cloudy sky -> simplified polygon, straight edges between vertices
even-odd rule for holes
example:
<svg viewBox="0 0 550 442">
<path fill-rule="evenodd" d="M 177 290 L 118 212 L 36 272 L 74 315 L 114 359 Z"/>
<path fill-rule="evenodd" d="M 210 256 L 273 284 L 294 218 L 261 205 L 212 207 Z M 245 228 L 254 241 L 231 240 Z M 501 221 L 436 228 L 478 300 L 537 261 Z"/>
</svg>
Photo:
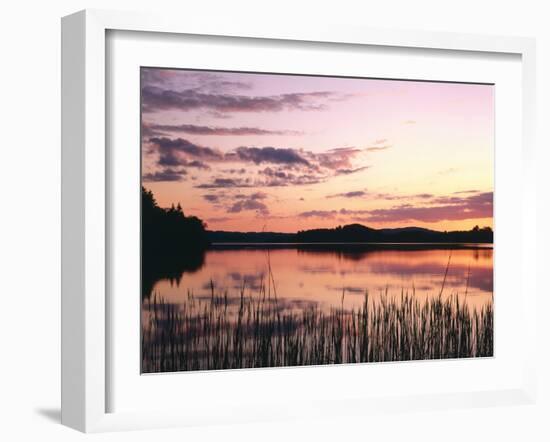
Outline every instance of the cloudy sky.
<svg viewBox="0 0 550 442">
<path fill-rule="evenodd" d="M 492 226 L 494 129 L 493 86 L 483 85 L 218 72 L 141 68 L 143 185 L 152 191 L 161 206 L 180 203 L 186 214 L 199 216 L 211 230 L 292 232 L 305 229 L 360 223 L 377 228 L 386 227 L 418 226 L 442 230 L 470 229 L 475 225 Z"/>
</svg>

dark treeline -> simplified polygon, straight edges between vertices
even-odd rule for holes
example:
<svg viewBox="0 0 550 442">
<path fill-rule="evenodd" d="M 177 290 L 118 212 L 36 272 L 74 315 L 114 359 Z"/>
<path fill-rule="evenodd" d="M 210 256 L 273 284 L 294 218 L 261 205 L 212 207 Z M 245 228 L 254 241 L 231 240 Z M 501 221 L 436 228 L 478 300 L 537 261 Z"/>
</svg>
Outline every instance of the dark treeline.
<svg viewBox="0 0 550 442">
<path fill-rule="evenodd" d="M 193 216 L 186 216 L 179 204 L 168 209 L 159 207 L 152 192 L 142 188 L 142 296 L 149 296 L 152 286 L 156 280 L 163 278 L 173 279 L 179 281 L 183 272 L 198 269 L 204 264 L 204 253 L 209 244 L 208 239 L 203 221 Z"/>
<path fill-rule="evenodd" d="M 286 243 L 290 242 L 301 243 L 361 243 L 365 242 L 380 243 L 493 243 L 493 230 L 488 227 L 481 228 L 477 226 L 468 231 L 455 231 L 443 232 L 415 227 L 388 229 L 373 229 L 357 223 L 333 228 L 307 230 L 294 233 L 255 232 L 236 232 L 212 231 L 206 232 L 211 243 L 252 243 L 256 242 L 263 243 Z"/>
<path fill-rule="evenodd" d="M 179 204 L 168 209 L 159 207 L 152 192 L 142 187 L 142 245 L 144 252 L 151 252 L 174 253 L 178 254 L 183 250 L 189 250 L 204 249 L 209 243 L 203 221 L 194 216 L 185 216 L 184 212 Z"/>
<path fill-rule="evenodd" d="M 279 243 L 296 242 L 296 233 L 257 232 L 238 232 L 216 231 L 207 231 L 208 237 L 211 243 L 221 243 L 225 242 L 236 243 Z"/>
<path fill-rule="evenodd" d="M 492 229 L 488 227 L 480 228 L 477 226 L 469 231 L 455 231 L 443 232 L 416 227 L 389 229 L 374 229 L 358 224 L 349 224 L 351 225 L 339 226 L 333 229 L 319 229 L 299 231 L 296 236 L 298 242 L 393 242 L 397 242 L 410 243 L 414 242 L 425 243 L 493 243 L 493 233 Z"/>
</svg>

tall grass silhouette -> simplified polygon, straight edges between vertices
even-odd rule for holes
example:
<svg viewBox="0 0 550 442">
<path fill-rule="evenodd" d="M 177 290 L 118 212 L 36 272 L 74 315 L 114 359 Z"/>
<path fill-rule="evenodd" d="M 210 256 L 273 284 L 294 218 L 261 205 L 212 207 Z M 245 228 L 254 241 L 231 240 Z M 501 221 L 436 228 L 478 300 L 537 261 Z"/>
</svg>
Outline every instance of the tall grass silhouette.
<svg viewBox="0 0 550 442">
<path fill-rule="evenodd" d="M 456 294 L 444 297 L 442 291 L 435 297 L 420 297 L 414 290 L 393 296 L 385 292 L 375 299 L 365 292 L 361 307 L 344 309 L 345 291 L 342 291 L 341 306 L 323 310 L 316 305 L 295 308 L 278 299 L 272 272 L 268 267 L 267 285 L 263 281 L 256 290 L 243 284 L 236 297 L 229 297 L 228 291 L 218 292 L 211 280 L 209 298 L 198 298 L 188 291 L 186 303 L 171 304 L 157 294 L 142 303 L 142 373 L 292 366 L 455 358 L 489 357 L 493 355 L 493 300 L 478 308 L 469 306 Z"/>
</svg>

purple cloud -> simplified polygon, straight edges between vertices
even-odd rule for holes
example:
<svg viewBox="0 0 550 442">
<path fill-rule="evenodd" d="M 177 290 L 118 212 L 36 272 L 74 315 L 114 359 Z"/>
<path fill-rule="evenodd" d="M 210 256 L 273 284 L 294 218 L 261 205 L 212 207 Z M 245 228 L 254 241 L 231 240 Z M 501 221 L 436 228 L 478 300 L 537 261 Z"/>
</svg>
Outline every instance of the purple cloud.
<svg viewBox="0 0 550 442">
<path fill-rule="evenodd" d="M 143 182 L 152 182 L 175 181 L 181 181 L 187 173 L 184 169 L 179 169 L 165 168 L 162 170 L 151 173 L 147 173 L 142 176 Z"/>
<path fill-rule="evenodd" d="M 389 149 L 392 146 L 388 145 L 383 145 L 385 146 L 374 146 L 368 147 L 367 146 L 366 151 L 373 152 L 381 151 Z"/>
<path fill-rule="evenodd" d="M 370 166 L 363 166 L 365 167 L 361 167 L 353 169 L 339 169 L 334 172 L 338 175 L 347 175 L 359 172 L 370 168 Z"/>
<path fill-rule="evenodd" d="M 342 148 L 338 148 L 332 149 L 325 153 L 317 154 L 310 154 L 319 164 L 322 167 L 333 170 L 342 169 L 352 169 L 351 159 L 361 152 L 361 149 L 353 147 L 344 147 Z"/>
<path fill-rule="evenodd" d="M 337 194 L 327 195 L 326 198 L 335 198 L 339 197 L 344 198 L 367 198 L 371 200 L 401 200 L 424 199 L 431 199 L 436 197 L 433 194 L 425 193 L 406 195 L 401 195 L 385 193 L 372 193 L 365 191 L 361 190 L 359 191 L 351 191 Z"/>
<path fill-rule="evenodd" d="M 368 210 L 354 210 L 342 208 L 339 210 L 313 210 L 299 213 L 298 215 L 299 217 L 308 218 L 316 217 L 323 218 L 333 218 L 339 215 L 349 215 L 353 216 L 356 215 L 360 215 L 368 213 Z"/>
<path fill-rule="evenodd" d="M 292 165 L 295 164 L 309 166 L 309 162 L 299 154 L 297 150 L 289 148 L 284 148 L 264 147 L 260 148 L 256 147 L 240 147 L 236 149 L 235 154 L 239 160 L 247 162 L 252 162 L 256 164 L 266 163 L 281 164 L 288 164 Z"/>
<path fill-rule="evenodd" d="M 172 125 L 154 124 L 142 124 L 142 134 L 153 136 L 160 134 L 171 133 L 184 133 L 192 135 L 232 136 L 247 136 L 252 135 L 256 136 L 269 135 L 298 135 L 302 132 L 286 130 L 269 130 L 253 127 L 236 127 L 232 128 L 212 126 L 204 126 L 189 124 Z"/>
<path fill-rule="evenodd" d="M 292 185 L 311 185 L 319 183 L 325 181 L 327 177 L 320 175 L 304 174 L 298 175 L 292 174 L 288 174 L 287 178 L 283 179 L 276 178 L 262 182 L 260 181 L 256 183 L 260 186 L 273 187 L 280 187 Z"/>
<path fill-rule="evenodd" d="M 334 218 L 338 213 L 338 211 L 334 210 L 312 210 L 310 211 L 302 212 L 298 214 L 299 217 L 308 218 L 314 217 L 329 218 Z"/>
<path fill-rule="evenodd" d="M 366 197 L 367 193 L 366 191 L 348 191 L 350 192 L 346 192 L 332 195 L 328 195 L 327 198 L 334 198 L 338 197 L 349 198 Z"/>
<path fill-rule="evenodd" d="M 173 88 L 178 89 L 183 88 L 200 90 L 206 92 L 222 92 L 240 90 L 250 90 L 252 85 L 248 82 L 242 81 L 234 81 L 226 80 L 224 76 L 214 72 L 204 71 L 192 71 L 176 69 L 141 68 L 141 81 L 144 86 L 154 86 L 169 89 Z"/>
<path fill-rule="evenodd" d="M 228 188 L 241 188 L 264 187 L 282 187 L 292 185 L 309 185 L 318 183 L 323 181 L 323 178 L 308 174 L 296 175 L 291 174 L 286 179 L 262 179 L 252 180 L 249 178 L 244 179 L 224 178 L 216 178 L 208 182 L 202 183 L 194 187 L 205 189 Z"/>
<path fill-rule="evenodd" d="M 211 110 L 217 112 L 279 112 L 285 110 L 321 110 L 325 108 L 324 101 L 337 96 L 334 92 L 323 91 L 303 93 L 292 93 L 269 96 L 253 96 L 219 93 L 206 93 L 196 89 L 176 90 L 146 85 L 141 89 L 142 111 L 147 112 L 176 109 L 182 111 L 188 111 L 198 109 Z"/>
<path fill-rule="evenodd" d="M 156 137 L 148 140 L 157 146 L 161 155 L 171 155 L 177 153 L 181 153 L 196 157 L 219 160 L 223 158 L 223 153 L 208 147 L 202 147 L 182 138 L 172 139 L 164 137 Z"/>
<path fill-rule="evenodd" d="M 194 187 L 199 188 L 206 189 L 227 188 L 251 187 L 253 186 L 246 180 L 241 179 L 225 178 L 215 178 L 214 180 L 208 183 L 200 184 Z"/>
<path fill-rule="evenodd" d="M 201 169 L 207 170 L 211 169 L 209 165 L 202 161 L 198 160 L 194 160 L 192 161 L 186 161 L 182 162 L 183 167 L 184 166 Z"/>
<path fill-rule="evenodd" d="M 164 137 L 155 137 L 148 140 L 154 147 L 150 152 L 157 152 L 159 156 L 157 165 L 166 167 L 183 166 L 204 169 L 210 169 L 210 166 L 203 161 L 203 159 L 219 161 L 223 159 L 223 154 L 216 150 L 206 147 L 202 147 L 182 138 L 172 139 Z M 196 158 L 190 161 L 186 156 Z"/>
<path fill-rule="evenodd" d="M 201 197 L 207 201 L 213 203 L 218 203 L 220 198 L 220 196 L 219 195 L 211 194 L 206 194 Z"/>
<path fill-rule="evenodd" d="M 249 195 L 241 194 L 234 195 L 235 200 L 236 199 L 246 199 L 259 200 L 263 200 L 267 198 L 268 196 L 266 193 L 262 192 L 256 192 Z"/>
<path fill-rule="evenodd" d="M 268 215 L 269 213 L 268 207 L 262 202 L 256 199 L 250 198 L 251 199 L 242 200 L 238 201 L 231 206 L 228 210 L 229 213 L 239 213 L 243 211 L 255 211 L 263 215 Z"/>
<path fill-rule="evenodd" d="M 458 191 L 452 193 L 454 194 L 471 194 L 480 193 L 480 191 L 478 190 L 464 190 L 462 191 Z"/>
<path fill-rule="evenodd" d="M 418 194 L 412 196 L 419 198 L 431 198 L 428 205 L 415 205 L 407 203 L 385 209 L 348 209 L 342 208 L 338 210 L 313 210 L 301 213 L 297 216 L 306 218 L 315 217 L 326 218 L 333 218 L 339 215 L 349 216 L 358 221 L 367 222 L 396 222 L 411 221 L 434 222 L 449 220 L 459 220 L 485 218 L 493 217 L 493 192 L 485 192 L 466 197 L 456 197 L 452 196 L 440 197 L 434 197 L 430 194 Z M 332 197 L 340 196 L 350 198 L 366 196 L 367 192 L 357 191 L 327 196 Z"/>
<path fill-rule="evenodd" d="M 409 204 L 397 206 L 387 209 L 377 209 L 369 212 L 369 220 L 376 222 L 420 221 L 427 222 L 435 222 L 447 220 L 461 220 L 468 219 L 489 218 L 493 216 L 493 192 L 486 192 L 464 198 L 456 197 L 440 197 L 432 201 L 440 205 L 420 206 L 413 206 Z"/>
<path fill-rule="evenodd" d="M 212 169 L 212 164 L 231 163 L 251 163 L 255 165 L 270 164 L 275 166 L 251 171 L 264 177 L 253 180 L 249 177 L 244 179 L 237 179 L 219 176 L 212 181 L 200 184 L 198 188 L 239 187 L 250 187 L 254 185 L 261 187 L 272 187 L 294 185 L 309 185 L 323 182 L 333 176 L 353 174 L 367 169 L 371 166 L 353 167 L 351 159 L 361 150 L 351 147 L 339 148 L 320 154 L 300 149 L 270 147 L 239 147 L 234 150 L 225 153 L 215 148 L 199 145 L 183 138 L 153 137 L 148 140 L 148 148 L 145 152 L 149 155 L 156 154 L 157 165 L 161 168 L 172 168 L 181 167 L 208 170 Z M 219 171 L 223 173 L 245 175 L 248 169 L 242 167 Z"/>
<path fill-rule="evenodd" d="M 340 208 L 339 214 L 344 215 L 362 215 L 367 214 L 370 212 L 367 210 L 354 210 L 342 208 L 341 210 Z"/>
<path fill-rule="evenodd" d="M 272 178 L 285 179 L 290 179 L 288 180 L 294 179 L 295 175 L 289 172 L 286 172 L 284 168 L 280 168 L 274 169 L 270 167 L 267 167 L 260 171 L 259 172 L 259 173 Z"/>
<path fill-rule="evenodd" d="M 324 181 L 327 177 L 322 174 L 318 174 L 304 173 L 302 174 L 285 171 L 289 168 L 280 167 L 275 169 L 267 167 L 257 173 L 267 177 L 269 179 L 257 181 L 268 187 L 278 187 L 292 185 L 300 185 L 315 184 Z"/>
</svg>

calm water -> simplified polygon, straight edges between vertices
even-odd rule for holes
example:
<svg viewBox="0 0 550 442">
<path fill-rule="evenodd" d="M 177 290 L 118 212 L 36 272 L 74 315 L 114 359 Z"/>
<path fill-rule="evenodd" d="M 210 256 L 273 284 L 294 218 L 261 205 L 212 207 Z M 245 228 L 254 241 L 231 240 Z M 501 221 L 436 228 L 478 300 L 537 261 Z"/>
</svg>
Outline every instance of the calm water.
<svg viewBox="0 0 550 442">
<path fill-rule="evenodd" d="M 493 251 L 491 245 L 483 245 L 454 248 L 440 245 L 434 247 L 409 245 L 378 248 L 364 245 L 344 246 L 333 245 L 312 247 L 291 245 L 266 248 L 259 245 L 238 246 L 223 246 L 219 245 L 206 252 L 203 265 L 192 271 L 184 271 L 179 278 L 161 279 L 152 282 L 152 292 L 162 296 L 167 302 L 183 305 L 188 298 L 188 293 L 206 302 L 210 299 L 212 284 L 217 295 L 227 294 L 229 299 L 237 299 L 244 285 L 247 296 L 253 296 L 266 286 L 271 273 L 277 298 L 289 309 L 298 309 L 313 305 L 329 310 L 331 306 L 342 306 L 342 292 L 345 309 L 361 305 L 366 290 L 373 297 L 386 296 L 399 297 L 403 291 L 418 297 L 439 296 L 443 286 L 442 296 L 457 294 L 471 306 L 484 305 L 493 295 Z M 270 289 L 273 294 L 273 282 Z"/>
</svg>

